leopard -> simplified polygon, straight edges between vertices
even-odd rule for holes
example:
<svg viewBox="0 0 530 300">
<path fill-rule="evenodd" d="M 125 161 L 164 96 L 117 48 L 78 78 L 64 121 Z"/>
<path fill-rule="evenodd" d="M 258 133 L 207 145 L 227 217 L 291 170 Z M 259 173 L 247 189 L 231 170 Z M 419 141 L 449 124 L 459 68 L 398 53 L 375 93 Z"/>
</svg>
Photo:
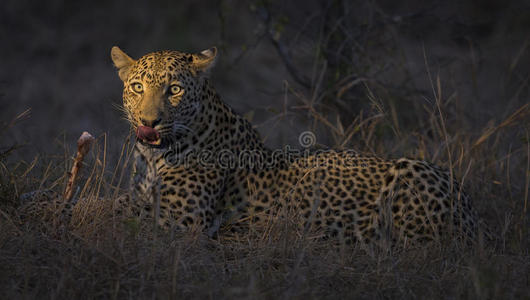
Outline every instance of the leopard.
<svg viewBox="0 0 530 300">
<path fill-rule="evenodd" d="M 132 215 L 141 218 L 154 218 L 156 224 L 167 230 L 198 230 L 214 237 L 224 231 L 237 232 L 247 230 L 250 225 L 269 221 L 272 215 L 298 219 L 300 228 L 322 233 L 326 238 L 335 238 L 346 243 L 376 244 L 385 241 L 415 243 L 438 240 L 443 237 L 476 240 L 481 230 L 480 221 L 470 198 L 452 172 L 426 161 L 409 158 L 385 159 L 351 150 L 300 151 L 269 149 L 249 120 L 223 101 L 212 85 L 210 75 L 217 58 L 217 47 L 194 53 L 169 50 L 151 52 L 137 59 L 132 58 L 115 45 L 111 50 L 111 59 L 123 84 L 123 111 L 135 137 L 130 188 L 128 196 L 118 198 L 117 205 Z"/>
<path fill-rule="evenodd" d="M 294 155 L 269 149 L 248 120 L 223 101 L 210 82 L 210 73 L 218 55 L 215 47 L 196 53 L 173 51 L 162 51 L 149 53 L 136 60 L 115 46 L 111 51 L 111 58 L 123 83 L 123 106 L 128 120 L 136 133 L 135 156 L 131 186 L 132 200 L 136 213 L 156 211 L 158 224 L 166 228 L 175 227 L 181 229 L 198 228 L 212 235 L 222 226 L 230 226 L 234 231 L 246 226 L 242 220 L 259 222 L 282 209 L 296 212 L 301 218 L 301 225 L 331 236 L 337 236 L 348 243 L 356 242 L 374 243 L 387 236 L 396 241 L 407 240 L 411 242 L 437 239 L 443 235 L 459 233 L 474 238 L 479 230 L 479 219 L 470 199 L 452 173 L 428 162 L 408 158 L 384 159 L 351 151 L 333 151 Z"/>
</svg>

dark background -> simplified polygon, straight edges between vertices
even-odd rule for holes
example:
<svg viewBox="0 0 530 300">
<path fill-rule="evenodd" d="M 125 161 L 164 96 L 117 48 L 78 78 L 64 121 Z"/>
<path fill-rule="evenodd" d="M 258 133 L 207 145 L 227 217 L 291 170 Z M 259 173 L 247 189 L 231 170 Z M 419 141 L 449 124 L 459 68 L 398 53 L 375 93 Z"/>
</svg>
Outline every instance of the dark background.
<svg viewBox="0 0 530 300">
<path fill-rule="evenodd" d="M 388 111 L 393 110 L 405 130 L 414 130 L 423 106 L 433 107 L 433 93 L 427 70 L 429 66 L 432 80 L 439 74 L 444 97 L 455 103 L 448 115 L 459 127 L 477 134 L 491 121 L 499 121 L 528 101 L 528 86 L 530 17 L 528 1 L 398 1 L 326 1 L 30 1 L 8 0 L 3 2 L 0 12 L 0 94 L 0 119 L 6 122 L 27 109 L 31 109 L 30 116 L 10 129 L 1 142 L 4 148 L 14 145 L 23 146 L 16 153 L 27 160 L 39 153 L 53 153 L 61 150 L 65 144 L 72 144 L 84 129 L 97 136 L 108 134 L 109 154 L 114 157 L 129 129 L 116 107 L 121 101 L 121 84 L 109 58 L 110 48 L 116 44 L 134 58 L 154 50 L 169 49 L 194 52 L 216 45 L 220 50 L 218 62 L 212 74 L 214 84 L 224 100 L 241 113 L 249 113 L 262 134 L 269 137 L 269 145 L 296 144 L 299 133 L 314 121 L 306 112 L 294 109 L 300 102 L 286 88 L 286 84 L 307 96 L 328 94 L 317 101 L 317 108 L 334 121 L 339 114 L 345 127 L 363 110 L 369 113 L 373 106 L 367 96 L 368 88 Z M 286 50 L 296 71 L 310 83 L 305 86 L 295 79 L 266 32 L 272 32 Z M 369 80 L 350 89 L 341 97 L 333 96 L 333 83 L 342 78 L 364 78 Z M 316 129 L 319 142 L 334 147 L 333 141 Z M 322 74 L 320 89 L 314 92 Z"/>
</svg>

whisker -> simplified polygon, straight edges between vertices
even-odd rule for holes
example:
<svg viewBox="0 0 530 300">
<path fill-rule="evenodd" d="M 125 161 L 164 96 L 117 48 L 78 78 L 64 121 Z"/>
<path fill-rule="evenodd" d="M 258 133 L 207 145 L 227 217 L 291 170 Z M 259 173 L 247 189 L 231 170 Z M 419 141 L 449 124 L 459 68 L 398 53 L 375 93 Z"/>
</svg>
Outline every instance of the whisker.
<svg viewBox="0 0 530 300">
<path fill-rule="evenodd" d="M 195 134 L 195 131 L 193 130 L 189 127 L 183 124 L 174 124 L 173 127 L 176 130 L 182 129 L 191 133 Z"/>
</svg>

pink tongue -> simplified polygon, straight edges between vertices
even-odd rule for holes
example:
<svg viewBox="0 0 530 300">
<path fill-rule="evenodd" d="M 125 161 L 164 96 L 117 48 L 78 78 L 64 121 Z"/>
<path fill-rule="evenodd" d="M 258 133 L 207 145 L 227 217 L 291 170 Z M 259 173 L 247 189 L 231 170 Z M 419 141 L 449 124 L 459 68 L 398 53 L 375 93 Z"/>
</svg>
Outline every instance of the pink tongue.
<svg viewBox="0 0 530 300">
<path fill-rule="evenodd" d="M 136 134 L 138 138 L 148 142 L 156 142 L 160 137 L 158 132 L 153 128 L 145 126 L 139 126 L 137 129 Z"/>
</svg>

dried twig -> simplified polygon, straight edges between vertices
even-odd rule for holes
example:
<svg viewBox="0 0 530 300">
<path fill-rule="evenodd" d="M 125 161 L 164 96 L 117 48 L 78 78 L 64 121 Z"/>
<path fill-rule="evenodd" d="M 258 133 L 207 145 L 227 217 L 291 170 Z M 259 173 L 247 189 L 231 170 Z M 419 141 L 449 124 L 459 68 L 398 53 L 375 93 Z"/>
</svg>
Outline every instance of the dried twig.
<svg viewBox="0 0 530 300">
<path fill-rule="evenodd" d="M 475 142 L 472 147 L 472 149 L 477 147 L 483 143 L 492 135 L 497 131 L 502 128 L 510 126 L 514 124 L 517 120 L 524 119 L 530 114 L 530 104 L 526 103 L 497 126 L 488 128 Z"/>
<path fill-rule="evenodd" d="M 75 180 L 77 179 L 78 173 L 82 166 L 83 159 L 90 149 L 91 145 L 94 141 L 94 137 L 89 133 L 85 131 L 80 137 L 77 142 L 77 153 L 71 170 L 68 175 L 69 175 L 69 179 L 64 193 L 64 200 L 67 201 L 71 200 L 73 193 Z"/>
</svg>

